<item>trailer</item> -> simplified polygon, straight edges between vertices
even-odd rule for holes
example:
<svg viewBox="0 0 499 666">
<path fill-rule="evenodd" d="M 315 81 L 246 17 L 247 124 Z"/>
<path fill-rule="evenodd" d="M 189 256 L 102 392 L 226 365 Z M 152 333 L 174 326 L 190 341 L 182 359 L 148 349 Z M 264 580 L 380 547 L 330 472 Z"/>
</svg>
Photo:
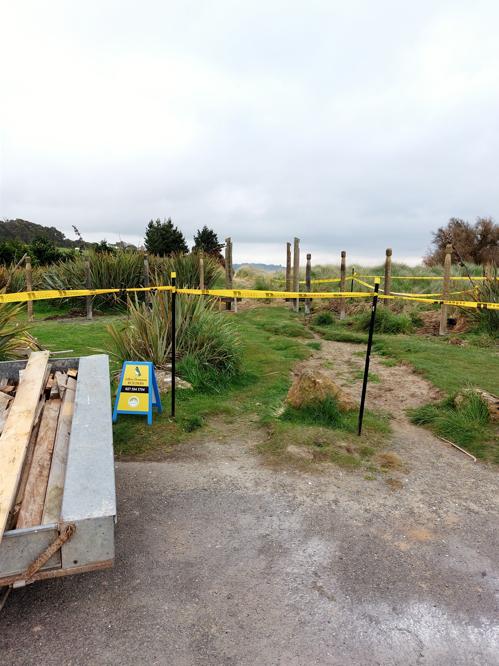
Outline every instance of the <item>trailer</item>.
<svg viewBox="0 0 499 666">
<path fill-rule="evenodd" d="M 114 528 L 116 520 L 116 500 L 112 433 L 109 361 L 107 356 L 99 354 L 85 357 L 54 360 L 47 361 L 50 373 L 77 371 L 77 378 L 63 479 L 62 496 L 57 513 L 51 522 L 27 527 L 8 528 L 0 539 L 0 586 L 20 587 L 36 581 L 112 567 L 114 560 Z M 27 361 L 0 362 L 0 381 L 19 383 L 19 373 L 25 369 Z"/>
</svg>

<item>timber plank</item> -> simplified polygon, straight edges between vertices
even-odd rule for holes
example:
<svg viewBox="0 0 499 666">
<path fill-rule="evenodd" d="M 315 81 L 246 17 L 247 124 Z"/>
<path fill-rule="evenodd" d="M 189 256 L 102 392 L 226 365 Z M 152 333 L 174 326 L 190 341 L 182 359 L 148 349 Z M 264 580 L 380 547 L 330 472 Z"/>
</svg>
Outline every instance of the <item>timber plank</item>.
<svg viewBox="0 0 499 666">
<path fill-rule="evenodd" d="M 6 529 L 11 529 L 15 526 L 22 501 L 33 458 L 33 454 L 37 438 L 40 424 L 40 419 L 45 402 L 43 395 L 36 408 L 34 421 L 26 454 L 17 490 L 15 501 L 10 511 Z"/>
<path fill-rule="evenodd" d="M 41 420 L 30 469 L 16 527 L 21 528 L 39 526 L 41 522 L 53 451 L 55 440 L 61 403 L 60 398 L 46 401 Z"/>
<path fill-rule="evenodd" d="M 70 434 L 73 415 L 76 386 L 76 379 L 68 377 L 62 405 L 60 410 L 48 483 L 43 512 L 42 521 L 43 525 L 59 522 L 61 510 Z"/>
<path fill-rule="evenodd" d="M 0 438 L 0 542 L 1 542 L 10 510 L 16 495 L 17 487 L 20 479 L 22 468 L 29 443 L 37 406 L 46 380 L 45 374 L 47 367 L 49 355 L 48 351 L 32 352 L 29 358 L 15 397 L 9 410 L 6 422 Z"/>
</svg>

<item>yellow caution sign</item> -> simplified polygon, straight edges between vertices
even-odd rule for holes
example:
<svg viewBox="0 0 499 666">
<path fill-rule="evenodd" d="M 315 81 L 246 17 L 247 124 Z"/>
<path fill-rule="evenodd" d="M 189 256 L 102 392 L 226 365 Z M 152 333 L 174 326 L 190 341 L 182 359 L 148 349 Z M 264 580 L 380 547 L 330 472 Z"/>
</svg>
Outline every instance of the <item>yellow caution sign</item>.
<svg viewBox="0 0 499 666">
<path fill-rule="evenodd" d="M 152 409 L 154 405 L 160 414 L 162 410 L 159 393 L 153 366 L 152 362 L 134 362 L 126 361 L 123 365 L 113 413 L 113 421 L 116 422 L 118 414 L 127 414 L 146 415 L 148 418 L 148 424 L 152 424 Z"/>
</svg>

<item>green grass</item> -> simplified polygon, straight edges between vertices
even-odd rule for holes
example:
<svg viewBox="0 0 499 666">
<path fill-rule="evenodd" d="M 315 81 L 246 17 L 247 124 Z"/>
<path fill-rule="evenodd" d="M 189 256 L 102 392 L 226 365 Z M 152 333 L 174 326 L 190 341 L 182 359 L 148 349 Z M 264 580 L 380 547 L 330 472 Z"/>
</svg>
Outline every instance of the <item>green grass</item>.
<svg viewBox="0 0 499 666">
<path fill-rule="evenodd" d="M 322 401 L 310 403 L 305 405 L 298 409 L 288 405 L 283 413 L 281 418 L 294 423 L 316 425 L 320 425 L 351 433 L 357 433 L 359 410 L 340 411 L 336 401 L 330 397 Z M 390 430 L 387 419 L 379 415 L 366 411 L 364 415 L 363 427 L 367 430 L 375 431 L 387 434 Z"/>
<path fill-rule="evenodd" d="M 30 326 L 29 330 L 42 346 L 52 351 L 69 350 L 67 356 L 80 356 L 96 353 L 96 349 L 100 350 L 109 348 L 109 335 L 106 330 L 107 325 L 111 322 L 119 321 L 119 317 L 115 316 L 97 317 L 91 321 L 79 319 L 60 321 L 54 320 L 35 322 Z"/>
<path fill-rule="evenodd" d="M 415 370 L 439 388 L 449 394 L 456 393 L 466 382 L 495 394 L 499 394 L 499 356 L 492 346 L 490 337 L 485 340 L 472 334 L 464 337 L 470 343 L 463 345 L 449 345 L 449 337 L 442 338 L 431 336 L 407 335 L 385 335 L 375 332 L 373 340 L 373 352 L 383 356 L 385 364 L 389 366 L 400 362 L 412 365 Z M 351 319 L 342 321 L 336 320 L 333 326 L 323 327 L 313 325 L 313 330 L 320 334 L 323 339 L 362 344 L 367 344 L 367 334 L 352 330 L 353 323 Z"/>
<path fill-rule="evenodd" d="M 306 346 L 311 349 L 317 351 L 319 351 L 321 348 L 321 343 L 318 341 L 312 341 L 307 343 L 306 342 Z"/>
<path fill-rule="evenodd" d="M 499 443 L 497 435 L 497 428 L 492 427 L 486 403 L 476 393 L 472 393 L 458 406 L 451 397 L 439 403 L 425 405 L 410 411 L 411 419 L 415 424 L 428 426 L 438 435 L 460 445 L 477 457 L 499 463 Z"/>
<path fill-rule="evenodd" d="M 446 338 L 400 335 L 402 336 L 379 336 L 374 339 L 373 350 L 382 355 L 411 365 L 423 376 L 440 389 L 449 394 L 455 393 L 466 384 L 470 384 L 495 394 L 499 394 L 499 355 L 489 348 L 483 348 L 471 345 L 451 345 Z"/>
<path fill-rule="evenodd" d="M 143 456 L 154 455 L 159 451 L 167 452 L 174 446 L 185 439 L 189 433 L 203 426 L 209 417 L 223 414 L 225 419 L 232 418 L 242 422 L 251 414 L 263 420 L 283 401 L 290 384 L 290 372 L 296 361 L 307 357 L 311 351 L 301 341 L 268 332 L 269 325 L 289 322 L 290 314 L 286 308 L 270 308 L 265 306 L 240 313 L 232 319 L 240 334 L 243 353 L 243 370 L 241 375 L 217 392 L 207 390 L 177 391 L 177 414 L 175 422 L 169 418 L 169 396 L 163 396 L 164 414 L 155 417 L 154 426 L 148 427 L 143 420 L 135 417 L 121 418 L 114 427 L 115 446 L 117 453 L 126 456 Z"/>
</svg>

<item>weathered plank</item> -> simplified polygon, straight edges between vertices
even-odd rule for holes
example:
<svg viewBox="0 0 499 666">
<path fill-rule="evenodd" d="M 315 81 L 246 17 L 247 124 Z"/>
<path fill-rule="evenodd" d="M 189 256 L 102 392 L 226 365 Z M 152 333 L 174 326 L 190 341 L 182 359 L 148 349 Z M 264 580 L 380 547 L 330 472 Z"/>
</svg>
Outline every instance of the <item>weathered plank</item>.
<svg viewBox="0 0 499 666">
<path fill-rule="evenodd" d="M 3 432 L 0 437 L 0 543 L 2 539 L 10 509 L 15 499 L 22 468 L 29 442 L 38 403 L 44 384 L 49 355 L 48 351 L 32 352 L 28 361 L 14 399 L 10 408 Z"/>
<path fill-rule="evenodd" d="M 59 415 L 50 471 L 47 487 L 42 519 L 44 525 L 58 522 L 60 517 L 68 452 L 69 440 L 74 407 L 74 402 L 76 386 L 76 380 L 68 376 L 66 388 Z"/>
<path fill-rule="evenodd" d="M 61 399 L 54 399 L 46 402 L 44 407 L 29 473 L 17 521 L 17 528 L 31 527 L 40 525 L 44 506 L 45 498 L 57 428 L 61 403 Z"/>
<path fill-rule="evenodd" d="M 11 508 L 7 525 L 7 529 L 11 529 L 15 526 L 24 495 L 27 481 L 31 467 L 32 460 L 39 429 L 41 415 L 45 402 L 43 395 L 37 406 L 29 443 L 26 453 L 20 479 L 17 490 L 15 502 Z"/>
</svg>

